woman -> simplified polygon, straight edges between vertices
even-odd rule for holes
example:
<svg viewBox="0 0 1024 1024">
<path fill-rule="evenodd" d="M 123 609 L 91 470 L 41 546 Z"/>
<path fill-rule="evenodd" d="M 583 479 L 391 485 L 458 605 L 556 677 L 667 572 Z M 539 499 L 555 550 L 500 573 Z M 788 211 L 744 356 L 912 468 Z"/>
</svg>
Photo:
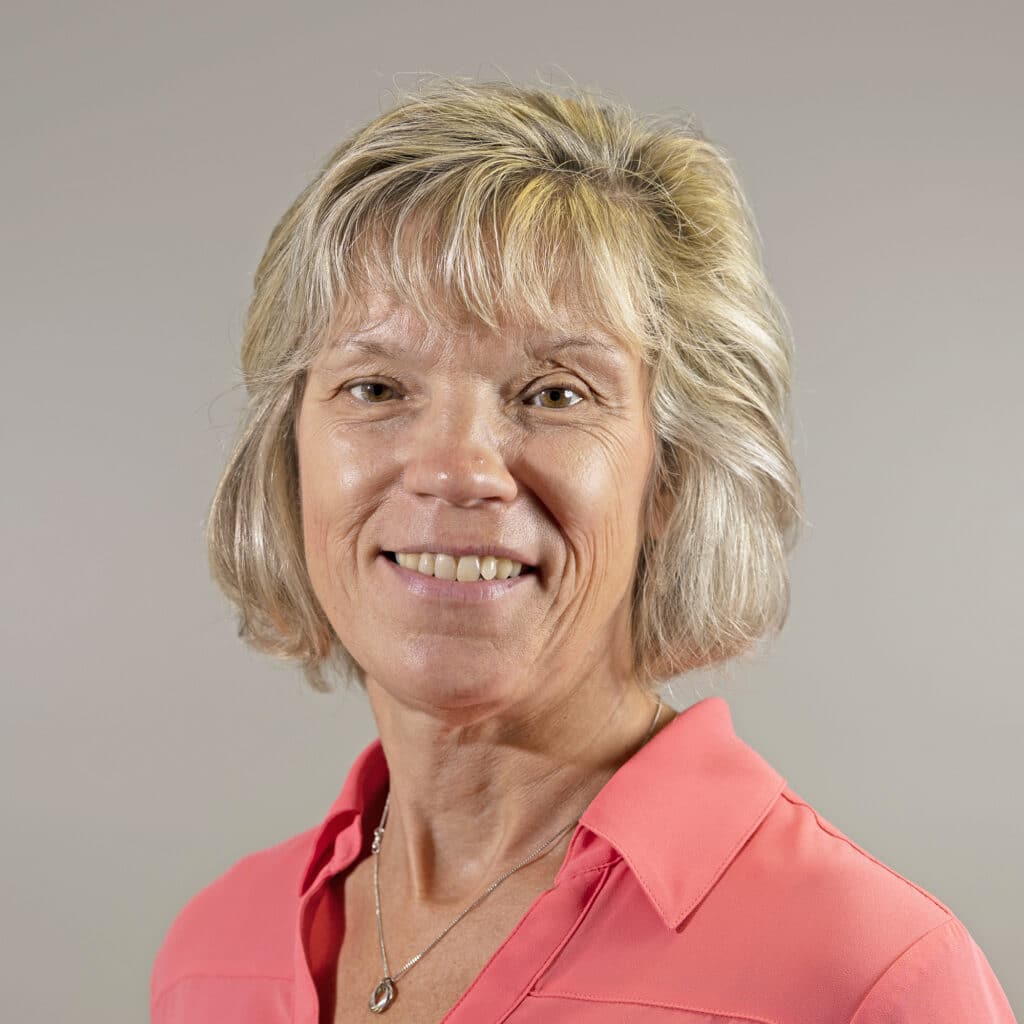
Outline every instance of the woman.
<svg viewBox="0 0 1024 1024">
<path fill-rule="evenodd" d="M 872 858 L 815 813 L 733 729 L 727 702 L 711 696 L 676 714 L 656 696 L 667 678 L 738 655 L 783 625 L 788 605 L 787 557 L 800 519 L 800 492 L 786 431 L 791 352 L 783 315 L 766 281 L 745 202 L 723 157 L 693 130 L 645 119 L 594 96 L 446 79 L 406 99 L 343 143 L 275 228 L 258 271 L 243 347 L 249 418 L 212 504 L 209 538 L 214 576 L 241 611 L 241 634 L 260 649 L 300 661 L 313 688 L 325 690 L 328 668 L 364 687 L 381 735 L 354 763 L 323 824 L 243 860 L 193 898 L 174 921 L 153 966 L 153 1022 L 350 1022 L 386 1013 L 392 1022 L 675 1021 L 1008 1022 L 1013 1016 L 983 954 L 948 907 Z"/>
</svg>

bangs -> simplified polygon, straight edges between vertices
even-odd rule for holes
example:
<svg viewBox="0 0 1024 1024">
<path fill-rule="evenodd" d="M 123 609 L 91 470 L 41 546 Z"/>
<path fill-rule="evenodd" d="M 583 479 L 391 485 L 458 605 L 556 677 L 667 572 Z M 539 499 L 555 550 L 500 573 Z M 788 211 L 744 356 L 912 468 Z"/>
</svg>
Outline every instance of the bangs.
<svg viewBox="0 0 1024 1024">
<path fill-rule="evenodd" d="M 653 275 L 640 254 L 650 252 L 649 226 L 637 208 L 612 198 L 579 175 L 560 172 L 502 174 L 500 167 L 475 165 L 408 182 L 408 165 L 397 171 L 397 182 L 382 172 L 351 187 L 322 218 L 313 258 L 306 266 L 314 271 L 308 292 L 315 321 L 332 333 L 341 325 L 366 324 L 372 297 L 382 293 L 415 313 L 428 325 L 454 330 L 476 322 L 496 332 L 509 325 L 571 332 L 583 323 L 596 326 L 640 354 L 652 344 L 655 307 L 650 284 Z"/>
</svg>

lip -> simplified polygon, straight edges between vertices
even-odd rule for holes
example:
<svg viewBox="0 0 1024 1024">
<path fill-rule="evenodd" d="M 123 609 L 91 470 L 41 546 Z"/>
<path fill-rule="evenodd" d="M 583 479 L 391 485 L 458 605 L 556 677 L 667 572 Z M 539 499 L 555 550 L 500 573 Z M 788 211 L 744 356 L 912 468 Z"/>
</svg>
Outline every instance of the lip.
<svg viewBox="0 0 1024 1024">
<path fill-rule="evenodd" d="M 536 572 L 522 573 L 518 576 L 503 580 L 464 582 L 442 580 L 403 567 L 392 561 L 382 551 L 375 560 L 383 563 L 384 571 L 410 594 L 417 597 L 446 601 L 458 604 L 476 604 L 497 601 L 519 591 L 536 578 Z"/>
</svg>

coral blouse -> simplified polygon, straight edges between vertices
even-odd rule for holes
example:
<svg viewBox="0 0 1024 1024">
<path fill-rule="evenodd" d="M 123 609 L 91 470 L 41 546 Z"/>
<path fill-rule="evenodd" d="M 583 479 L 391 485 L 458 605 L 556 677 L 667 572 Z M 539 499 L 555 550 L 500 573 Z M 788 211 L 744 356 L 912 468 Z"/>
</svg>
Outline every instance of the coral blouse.
<svg viewBox="0 0 1024 1024">
<path fill-rule="evenodd" d="M 1015 1024 L 1012 1010 L 983 952 L 950 908 L 855 844 L 792 791 L 775 769 L 734 733 L 727 700 L 713 695 L 686 708 L 618 770 L 581 815 L 553 886 L 541 893 L 445 1018 L 445 1024 L 630 1024 Z M 245 858 L 191 898 L 172 923 L 154 962 L 151 978 L 151 1024 L 319 1024 L 318 992 L 333 984 L 342 929 L 327 882 L 367 854 L 388 782 L 388 765 L 378 739 L 360 753 L 323 824 Z"/>
</svg>

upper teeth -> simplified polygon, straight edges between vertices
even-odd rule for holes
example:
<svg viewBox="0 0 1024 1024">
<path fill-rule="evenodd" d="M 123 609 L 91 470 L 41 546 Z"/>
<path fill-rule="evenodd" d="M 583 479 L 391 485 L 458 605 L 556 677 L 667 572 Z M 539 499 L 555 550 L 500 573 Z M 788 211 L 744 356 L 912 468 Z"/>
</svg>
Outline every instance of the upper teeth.
<svg viewBox="0 0 1024 1024">
<path fill-rule="evenodd" d="M 457 557 L 448 554 L 420 553 L 396 553 L 396 558 L 399 564 L 406 568 L 441 579 L 465 582 L 475 581 L 481 578 L 487 580 L 512 578 L 519 575 L 523 568 L 523 564 L 506 558 L 491 556 L 466 555 Z"/>
</svg>

